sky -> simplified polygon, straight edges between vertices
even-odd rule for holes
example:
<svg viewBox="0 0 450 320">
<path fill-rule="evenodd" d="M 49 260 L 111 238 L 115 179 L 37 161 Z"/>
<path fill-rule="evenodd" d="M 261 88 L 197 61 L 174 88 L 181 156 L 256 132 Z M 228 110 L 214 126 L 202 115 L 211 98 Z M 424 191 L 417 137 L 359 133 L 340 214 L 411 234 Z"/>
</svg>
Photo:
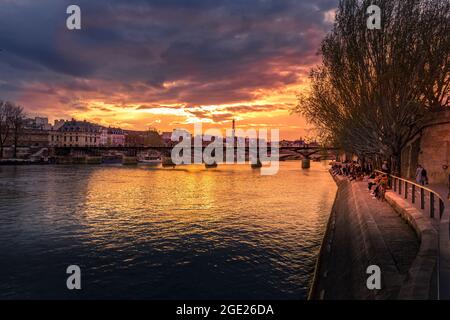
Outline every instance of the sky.
<svg viewBox="0 0 450 320">
<path fill-rule="evenodd" d="M 309 124 L 299 116 L 289 112 L 297 103 L 296 95 L 308 87 L 308 70 L 322 60 L 318 52 L 322 39 L 332 27 L 337 0 L 69 0 L 0 0 L 0 99 L 12 101 L 21 105 L 29 116 L 46 116 L 51 120 L 72 118 L 91 121 L 107 126 L 117 126 L 127 129 L 145 130 L 152 127 L 162 131 L 171 131 L 176 128 L 191 129 L 194 122 L 202 122 L 204 128 L 230 128 L 233 117 L 241 129 L 257 128 L 280 129 L 281 139 L 294 139 L 311 135 Z M 71 4 L 77 4 L 81 9 L 81 30 L 68 30 L 66 26 L 66 8 Z"/>
</svg>

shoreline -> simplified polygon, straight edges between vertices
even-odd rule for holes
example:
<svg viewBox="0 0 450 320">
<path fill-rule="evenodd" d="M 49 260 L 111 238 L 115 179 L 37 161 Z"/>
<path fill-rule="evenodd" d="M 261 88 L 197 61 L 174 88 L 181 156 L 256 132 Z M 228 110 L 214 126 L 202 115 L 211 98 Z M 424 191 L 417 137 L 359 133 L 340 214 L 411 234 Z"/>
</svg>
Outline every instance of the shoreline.
<svg viewBox="0 0 450 320">
<path fill-rule="evenodd" d="M 327 253 L 329 253 L 331 249 L 331 243 L 335 230 L 335 211 L 337 203 L 339 192 L 339 185 L 334 175 L 332 175 L 330 171 L 328 171 L 330 175 L 337 187 L 336 193 L 331 210 L 326 226 L 325 230 L 319 250 L 316 262 L 313 276 L 309 290 L 307 300 L 323 300 L 324 296 L 324 292 L 320 291 L 318 292 L 319 288 L 320 276 L 321 271 L 322 271 L 328 257 Z"/>
<path fill-rule="evenodd" d="M 308 300 L 375 299 L 438 299 L 438 294 L 436 290 L 437 280 L 436 268 L 438 235 L 419 212 L 412 214 L 412 210 L 399 200 L 394 200 L 395 193 L 387 192 L 388 202 L 372 202 L 362 183 L 350 182 L 340 176 L 334 176 L 330 173 L 338 187 L 336 197 L 319 253 L 309 294 Z M 378 290 L 368 290 L 366 286 L 367 275 L 366 268 L 370 265 L 378 265 L 382 271 L 382 288 Z M 413 237 L 416 239 L 418 245 L 414 245 Z"/>
</svg>

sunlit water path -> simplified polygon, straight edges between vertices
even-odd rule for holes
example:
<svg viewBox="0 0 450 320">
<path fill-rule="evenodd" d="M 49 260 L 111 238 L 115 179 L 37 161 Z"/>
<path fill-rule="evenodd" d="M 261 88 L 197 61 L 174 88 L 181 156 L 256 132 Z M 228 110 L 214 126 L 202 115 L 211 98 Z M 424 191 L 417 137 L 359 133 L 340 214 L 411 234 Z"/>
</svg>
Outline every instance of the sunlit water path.
<svg viewBox="0 0 450 320">
<path fill-rule="evenodd" d="M 337 188 L 328 173 L 326 163 L 313 163 L 311 170 L 301 170 L 299 162 L 284 162 L 276 176 L 261 176 L 258 171 L 243 165 L 221 166 L 211 171 L 201 166 L 186 166 L 175 169 L 111 166 L 40 166 L 0 167 L 0 298 L 62 298 L 211 299 L 234 298 L 275 299 L 305 299 L 312 276 L 318 251 Z M 80 265 L 82 272 L 82 290 L 74 292 L 66 289 L 66 267 L 73 264 Z"/>
</svg>

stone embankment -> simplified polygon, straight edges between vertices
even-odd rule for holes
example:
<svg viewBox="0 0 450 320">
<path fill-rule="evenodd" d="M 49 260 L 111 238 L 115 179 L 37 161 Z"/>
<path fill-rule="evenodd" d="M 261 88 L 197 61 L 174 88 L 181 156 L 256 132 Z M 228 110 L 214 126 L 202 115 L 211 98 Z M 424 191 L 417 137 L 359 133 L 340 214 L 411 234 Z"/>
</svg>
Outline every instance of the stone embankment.
<svg viewBox="0 0 450 320">
<path fill-rule="evenodd" d="M 370 195 L 365 182 L 351 182 L 341 177 L 334 177 L 339 187 L 320 252 L 313 283 L 310 294 L 311 299 L 437 299 L 437 276 L 438 234 L 429 221 L 397 198 L 395 193 L 388 192 L 386 203 L 375 199 Z M 381 272 L 381 290 L 369 290 L 366 283 L 369 276 L 366 269 L 372 265 L 380 266 Z"/>
</svg>

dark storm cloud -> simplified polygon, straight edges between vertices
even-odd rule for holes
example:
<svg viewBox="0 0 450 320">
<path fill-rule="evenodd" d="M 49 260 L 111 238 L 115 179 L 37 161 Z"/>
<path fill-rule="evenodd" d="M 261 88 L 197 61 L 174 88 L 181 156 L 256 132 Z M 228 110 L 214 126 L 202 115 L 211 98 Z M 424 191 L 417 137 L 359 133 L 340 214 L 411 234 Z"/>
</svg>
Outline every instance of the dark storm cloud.
<svg viewBox="0 0 450 320">
<path fill-rule="evenodd" d="M 81 0 L 75 2 L 82 8 L 82 31 L 68 31 L 65 27 L 65 8 L 74 1 L 58 0 L 5 0 L 0 3 L 0 46 L 4 51 L 0 53 L 0 95 L 15 97 L 20 89 L 27 90 L 30 83 L 39 83 L 43 95 L 74 90 L 78 95 L 107 99 L 118 104 L 146 102 L 150 105 L 162 103 L 178 103 L 192 105 L 231 103 L 251 99 L 253 90 L 276 87 L 294 83 L 304 74 L 295 67 L 314 63 L 317 59 L 317 45 L 321 37 L 331 26 L 324 18 L 324 13 L 336 6 L 337 0 L 104 0 L 95 1 Z M 118 93 L 127 93 L 126 102 L 123 95 Z"/>
</svg>

